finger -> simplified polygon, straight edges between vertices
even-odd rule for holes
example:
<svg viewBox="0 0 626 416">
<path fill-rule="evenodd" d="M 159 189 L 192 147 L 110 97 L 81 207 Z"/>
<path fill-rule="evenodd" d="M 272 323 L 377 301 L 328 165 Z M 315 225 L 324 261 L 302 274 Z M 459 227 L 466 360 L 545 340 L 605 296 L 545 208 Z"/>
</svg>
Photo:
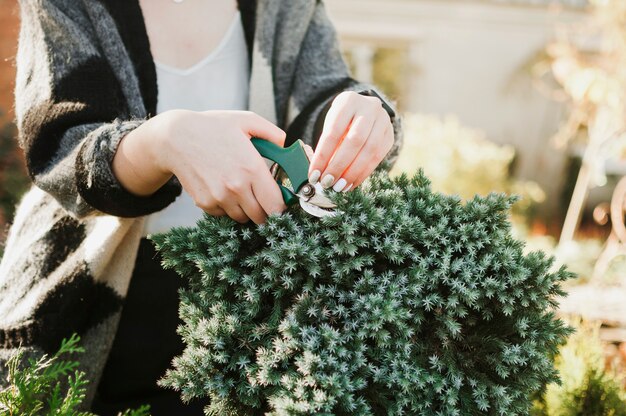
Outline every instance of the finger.
<svg viewBox="0 0 626 416">
<path fill-rule="evenodd" d="M 392 144 L 387 147 L 383 147 L 381 151 L 375 152 L 374 151 L 371 170 L 368 166 L 359 176 L 354 183 L 354 187 L 360 186 L 372 173 L 384 158 L 391 148 Z M 393 133 L 393 128 L 391 127 L 387 129 L 385 135 L 389 137 L 388 142 L 393 143 L 394 138 Z"/>
<path fill-rule="evenodd" d="M 255 113 L 248 112 L 247 122 L 244 127 L 246 131 L 251 137 L 255 137 L 269 141 L 283 148 L 286 137 L 286 133 L 281 129 L 269 121 Z"/>
<path fill-rule="evenodd" d="M 366 142 L 348 169 L 344 172 L 343 177 L 348 187 L 352 183 L 354 188 L 359 185 L 377 166 L 384 157 L 385 149 L 384 143 L 389 127 L 386 123 L 379 123 L 377 122 Z"/>
<path fill-rule="evenodd" d="M 356 117 L 350 127 L 348 132 L 333 156 L 326 169 L 321 176 L 321 184 L 325 189 L 337 184 L 334 188 L 336 191 L 340 191 L 347 185 L 346 180 L 342 178 L 343 173 L 355 159 L 367 140 L 372 140 L 371 136 L 374 131 L 377 122 L 376 118 L 365 114 Z"/>
<path fill-rule="evenodd" d="M 245 214 L 243 210 L 238 204 L 234 203 L 227 204 L 222 207 L 223 209 L 229 217 L 238 222 L 243 224 L 249 221 L 249 217 Z"/>
<path fill-rule="evenodd" d="M 218 207 L 211 207 L 213 208 L 205 209 L 203 211 L 210 215 L 216 217 L 218 217 L 226 215 L 226 213 L 222 208 Z"/>
<path fill-rule="evenodd" d="M 209 215 L 217 217 L 222 216 L 226 214 L 224 210 L 219 206 L 217 201 L 212 197 L 207 194 L 199 198 L 194 198 L 195 205 L 201 209 Z"/>
<path fill-rule="evenodd" d="M 249 192 L 240 199 L 239 204 L 242 209 L 247 217 L 251 219 L 255 224 L 260 224 L 264 223 L 267 217 L 267 214 L 257 200 L 253 192 L 251 187 Z"/>
<path fill-rule="evenodd" d="M 307 144 L 304 144 L 304 149 L 307 156 L 310 161 L 312 159 L 314 155 L 314 151 L 312 147 Z"/>
<path fill-rule="evenodd" d="M 192 198 L 196 207 L 201 209 L 208 214 L 216 217 L 225 215 L 225 211 L 219 207 L 218 201 L 213 197 L 208 189 L 202 186 L 202 179 L 196 176 L 193 171 L 187 176 L 178 178 L 183 188 Z"/>
<path fill-rule="evenodd" d="M 349 108 L 342 102 L 332 106 L 326 116 L 323 129 L 309 169 L 309 176 L 311 183 L 316 183 L 319 177 L 326 167 L 341 140 L 347 132 L 355 114 L 355 110 Z"/>
<path fill-rule="evenodd" d="M 265 170 L 258 174 L 252 184 L 252 191 L 256 199 L 264 211 L 268 216 L 274 214 L 281 213 L 287 208 L 284 202 L 280 188 L 265 166 L 262 166 Z"/>
</svg>

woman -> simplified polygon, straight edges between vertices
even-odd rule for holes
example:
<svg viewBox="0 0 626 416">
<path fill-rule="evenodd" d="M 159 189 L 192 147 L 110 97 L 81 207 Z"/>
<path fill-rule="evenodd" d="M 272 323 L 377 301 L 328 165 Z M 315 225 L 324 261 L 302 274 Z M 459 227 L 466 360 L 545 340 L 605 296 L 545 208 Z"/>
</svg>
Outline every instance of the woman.
<svg viewBox="0 0 626 416">
<path fill-rule="evenodd" d="M 398 151 L 398 126 L 391 108 L 369 87 L 351 79 L 339 52 L 335 33 L 319 0 L 210 0 L 82 0 L 20 0 L 22 23 L 17 57 L 16 110 L 20 144 L 24 147 L 28 170 L 36 186 L 26 194 L 16 214 L 0 269 L 0 361 L 21 344 L 34 355 L 56 351 L 62 338 L 78 332 L 87 351 L 80 361 L 91 382 L 86 403 L 103 414 L 111 414 L 128 405 L 150 403 L 154 414 L 201 414 L 194 406 L 183 406 L 174 394 L 156 388 L 156 381 L 182 347 L 175 333 L 178 277 L 163 271 L 146 235 L 165 231 L 174 225 L 192 225 L 202 214 L 227 215 L 237 221 L 262 223 L 268 215 L 285 210 L 281 195 L 264 162 L 249 142 L 252 135 L 283 145 L 301 138 L 316 149 L 311 162 L 310 181 L 342 192 L 359 185 L 385 157 L 391 161 Z"/>
</svg>

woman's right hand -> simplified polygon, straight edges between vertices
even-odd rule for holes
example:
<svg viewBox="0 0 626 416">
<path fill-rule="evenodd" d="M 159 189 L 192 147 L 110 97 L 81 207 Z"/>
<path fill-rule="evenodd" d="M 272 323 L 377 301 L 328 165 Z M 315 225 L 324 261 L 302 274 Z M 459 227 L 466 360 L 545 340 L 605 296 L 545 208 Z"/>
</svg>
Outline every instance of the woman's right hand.
<svg viewBox="0 0 626 416">
<path fill-rule="evenodd" d="M 265 162 L 250 141 L 250 137 L 258 137 L 283 146 L 286 133 L 270 122 L 254 113 L 245 111 L 212 111 L 198 112 L 183 110 L 173 110 L 162 113 L 147 121 L 124 138 L 119 146 L 113 162 L 114 173 L 126 189 L 138 195 L 151 195 L 174 174 L 199 207 L 212 216 L 227 215 L 241 223 L 251 220 L 258 224 L 265 222 L 268 215 L 286 210 L 280 190 Z"/>
</svg>

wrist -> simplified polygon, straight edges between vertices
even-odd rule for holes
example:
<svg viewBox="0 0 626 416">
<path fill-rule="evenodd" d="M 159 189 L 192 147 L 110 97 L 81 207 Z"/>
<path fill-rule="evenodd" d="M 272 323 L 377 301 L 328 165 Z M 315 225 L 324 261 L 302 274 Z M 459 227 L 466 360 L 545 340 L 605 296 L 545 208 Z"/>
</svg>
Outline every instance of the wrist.
<svg viewBox="0 0 626 416">
<path fill-rule="evenodd" d="M 174 139 L 180 130 L 181 120 L 187 112 L 183 110 L 170 110 L 159 114 L 148 121 L 149 125 L 149 133 L 143 136 L 148 139 L 144 146 L 155 166 L 155 169 L 164 174 L 173 174 L 173 169 L 172 160 L 177 153 L 177 146 L 179 143 Z"/>
<path fill-rule="evenodd" d="M 128 133 L 120 142 L 112 162 L 113 173 L 124 188 L 131 193 L 140 196 L 149 196 L 158 190 L 172 177 L 173 173 L 168 167 L 166 155 L 170 152 L 170 141 L 166 126 L 170 123 L 169 117 L 155 116 Z"/>
</svg>

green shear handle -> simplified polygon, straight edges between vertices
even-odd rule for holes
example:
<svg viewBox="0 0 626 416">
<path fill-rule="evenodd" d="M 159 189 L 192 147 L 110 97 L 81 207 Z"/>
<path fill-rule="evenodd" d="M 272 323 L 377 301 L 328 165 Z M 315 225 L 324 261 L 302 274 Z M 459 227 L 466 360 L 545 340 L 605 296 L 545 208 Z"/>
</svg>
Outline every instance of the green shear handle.
<svg viewBox="0 0 626 416">
<path fill-rule="evenodd" d="M 253 138 L 250 140 L 261 156 L 274 162 L 282 169 L 289 179 L 293 188 L 293 191 L 287 188 L 278 181 L 283 197 L 284 201 L 287 205 L 291 205 L 297 202 L 299 197 L 296 195 L 305 184 L 308 183 L 308 171 L 310 164 L 308 157 L 305 151 L 303 142 L 300 139 L 290 146 L 286 148 L 281 147 L 269 141 L 257 138 Z"/>
</svg>

